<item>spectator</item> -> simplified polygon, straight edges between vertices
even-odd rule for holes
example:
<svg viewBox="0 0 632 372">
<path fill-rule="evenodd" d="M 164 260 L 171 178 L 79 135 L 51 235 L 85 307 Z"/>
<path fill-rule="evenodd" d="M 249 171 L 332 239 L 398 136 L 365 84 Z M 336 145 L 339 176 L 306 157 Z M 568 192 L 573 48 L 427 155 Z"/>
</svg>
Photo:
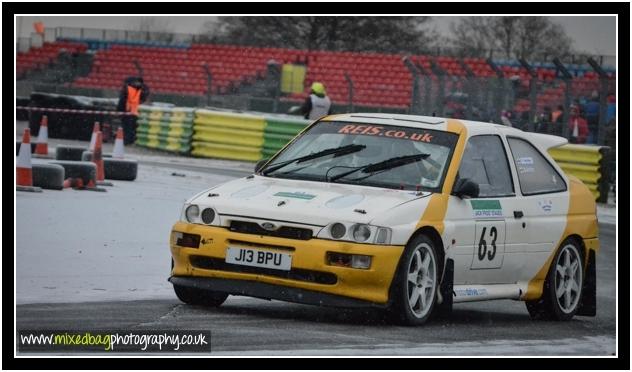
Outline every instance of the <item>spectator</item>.
<svg viewBox="0 0 632 372">
<path fill-rule="evenodd" d="M 609 95 L 608 97 L 608 101 L 606 117 L 606 123 L 609 125 L 615 119 L 616 113 L 616 100 L 614 95 Z"/>
<path fill-rule="evenodd" d="M 562 132 L 564 113 L 564 109 L 562 105 L 558 105 L 556 109 L 551 114 L 551 124 L 549 133 L 555 135 L 561 136 L 563 131 Z"/>
<path fill-rule="evenodd" d="M 585 108 L 585 115 L 589 130 L 588 143 L 595 143 L 595 142 L 599 120 L 600 103 L 599 105 L 599 95 L 597 91 L 593 91 L 591 96 L 591 100 L 586 103 Z"/>
<path fill-rule="evenodd" d="M 586 120 L 580 116 L 579 109 L 578 105 L 571 105 L 570 110 L 570 115 L 568 124 L 569 132 L 569 143 L 577 143 L 581 144 L 585 143 L 588 135 L 588 126 Z"/>
<path fill-rule="evenodd" d="M 131 144 L 135 142 L 136 134 L 138 111 L 139 105 L 145 102 L 149 94 L 149 89 L 141 77 L 129 77 L 124 80 L 124 85 L 121 91 L 117 108 L 120 111 L 131 113 L 131 115 L 126 115 L 122 116 L 122 124 L 124 132 L 124 144 Z"/>
<path fill-rule="evenodd" d="M 332 104 L 329 98 L 326 94 L 324 85 L 319 82 L 314 82 L 311 87 L 311 92 L 300 108 L 300 113 L 303 114 L 306 119 L 315 120 L 331 113 Z"/>
<path fill-rule="evenodd" d="M 551 114 L 552 123 L 556 123 L 558 124 L 562 123 L 563 118 L 564 110 L 562 105 L 558 105 L 555 111 L 554 110 Z"/>
<path fill-rule="evenodd" d="M 506 126 L 511 127 L 513 126 L 510 119 L 511 117 L 511 112 L 506 110 L 503 110 L 501 113 L 501 123 Z"/>
<path fill-rule="evenodd" d="M 551 111 L 550 107 L 546 106 L 536 119 L 536 123 L 535 130 L 536 132 L 541 133 L 547 134 L 551 132 L 551 126 L 552 122 L 551 117 Z"/>
</svg>

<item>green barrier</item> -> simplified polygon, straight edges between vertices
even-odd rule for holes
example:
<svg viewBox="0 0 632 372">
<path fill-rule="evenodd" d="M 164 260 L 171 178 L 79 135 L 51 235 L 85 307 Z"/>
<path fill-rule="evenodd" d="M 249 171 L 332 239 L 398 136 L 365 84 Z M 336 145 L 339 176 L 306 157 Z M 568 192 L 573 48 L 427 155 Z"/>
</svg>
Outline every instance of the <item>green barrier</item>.
<svg viewBox="0 0 632 372">
<path fill-rule="evenodd" d="M 609 147 L 571 144 L 570 144 L 548 150 L 550 154 L 562 169 L 566 173 L 574 176 L 581 180 L 591 191 L 598 202 L 606 203 L 607 199 L 609 187 L 606 164 L 604 164 L 604 159 L 609 151 Z"/>
<path fill-rule="evenodd" d="M 188 154 L 191 149 L 191 141 L 193 133 L 193 129 L 194 109 L 171 107 L 160 107 L 140 105 L 139 114 L 136 144 L 140 146 L 159 149 L 166 151 Z"/>
<path fill-rule="evenodd" d="M 169 137 L 158 134 L 153 134 L 137 133 L 136 144 L 140 146 L 159 149 L 167 151 L 176 152 L 186 154 L 190 153 L 191 147 L 190 142 L 186 139 L 182 139 Z"/>
</svg>

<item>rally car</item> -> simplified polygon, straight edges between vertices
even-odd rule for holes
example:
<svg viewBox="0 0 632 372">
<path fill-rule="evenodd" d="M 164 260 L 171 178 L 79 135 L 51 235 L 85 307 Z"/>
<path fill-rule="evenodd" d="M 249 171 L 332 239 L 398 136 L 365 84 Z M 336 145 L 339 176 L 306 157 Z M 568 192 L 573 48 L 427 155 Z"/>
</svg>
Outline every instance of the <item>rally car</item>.
<svg viewBox="0 0 632 372">
<path fill-rule="evenodd" d="M 398 322 L 411 325 L 423 324 L 434 314 L 448 314 L 454 303 L 501 299 L 523 300 L 531 317 L 567 320 L 576 315 L 596 315 L 595 255 L 599 248 L 595 198 L 580 180 L 565 174 L 547 152 L 568 142 L 564 138 L 525 132 L 502 125 L 434 117 L 365 113 L 326 116 L 310 125 L 273 157 L 257 164 L 254 174 L 200 192 L 185 203 L 180 220 L 173 226 L 170 239 L 172 258 L 171 282 L 179 299 L 186 303 L 219 307 L 230 294 L 326 306 L 382 308 Z"/>
</svg>

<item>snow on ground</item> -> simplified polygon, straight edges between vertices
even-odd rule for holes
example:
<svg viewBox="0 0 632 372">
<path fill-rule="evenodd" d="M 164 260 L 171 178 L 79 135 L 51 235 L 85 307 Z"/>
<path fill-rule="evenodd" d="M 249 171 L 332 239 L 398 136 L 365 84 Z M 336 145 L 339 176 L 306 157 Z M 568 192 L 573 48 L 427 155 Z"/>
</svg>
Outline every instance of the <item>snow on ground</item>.
<svg viewBox="0 0 632 372">
<path fill-rule="evenodd" d="M 16 192 L 16 300 L 17 304 L 55 302 L 71 302 L 168 298 L 175 299 L 171 284 L 167 282 L 170 268 L 169 235 L 171 226 L 179 218 L 183 202 L 194 194 L 208 187 L 228 181 L 231 177 L 140 164 L 136 181 L 111 181 L 115 184 L 106 193 L 66 189 L 62 191 L 46 190 L 41 193 Z M 186 177 L 173 176 L 173 171 Z"/>
</svg>

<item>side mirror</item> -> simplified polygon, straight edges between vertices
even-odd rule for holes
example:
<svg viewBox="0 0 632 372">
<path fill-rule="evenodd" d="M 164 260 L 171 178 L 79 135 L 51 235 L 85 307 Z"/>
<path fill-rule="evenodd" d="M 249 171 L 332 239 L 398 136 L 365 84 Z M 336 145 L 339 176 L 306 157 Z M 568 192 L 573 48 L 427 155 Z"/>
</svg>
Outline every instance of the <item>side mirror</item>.
<svg viewBox="0 0 632 372">
<path fill-rule="evenodd" d="M 457 197 L 462 198 L 467 197 L 474 198 L 478 197 L 479 193 L 479 185 L 468 178 L 459 178 L 456 182 L 453 188 L 452 194 L 456 195 Z"/>
<path fill-rule="evenodd" d="M 263 159 L 259 161 L 258 161 L 255 167 L 255 172 L 257 172 L 267 163 L 269 159 Z"/>
</svg>

